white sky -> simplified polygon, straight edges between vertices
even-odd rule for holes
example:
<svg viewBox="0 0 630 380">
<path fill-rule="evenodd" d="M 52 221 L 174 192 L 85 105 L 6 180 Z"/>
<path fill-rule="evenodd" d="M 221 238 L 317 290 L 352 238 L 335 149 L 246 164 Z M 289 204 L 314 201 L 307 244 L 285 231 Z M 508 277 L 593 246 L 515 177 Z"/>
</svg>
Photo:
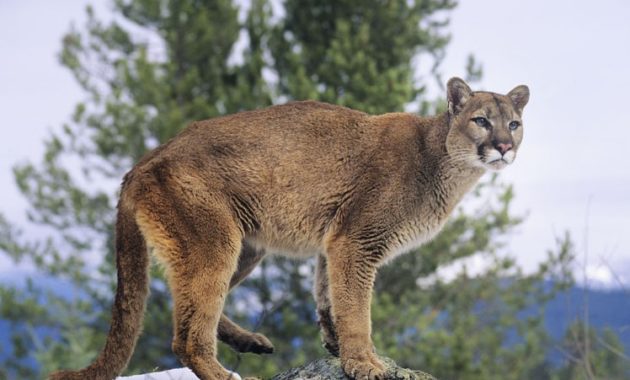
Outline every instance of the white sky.
<svg viewBox="0 0 630 380">
<path fill-rule="evenodd" d="M 461 2 L 452 19 L 452 40 L 444 69 L 446 76 L 459 74 L 466 55 L 472 51 L 484 65 L 483 88 L 504 93 L 519 83 L 528 84 L 531 92 L 530 102 L 524 112 L 525 138 L 515 164 L 504 172 L 503 178 L 515 185 L 517 210 L 529 211 L 529 217 L 510 246 L 521 262 L 528 266 L 543 258 L 545 249 L 553 246 L 554 234 L 561 234 L 566 228 L 571 231 L 581 254 L 588 253 L 588 272 L 592 278 L 607 281 L 613 278 L 603 263 L 607 261 L 618 275 L 630 281 L 630 158 L 625 142 L 630 140 L 630 111 L 628 93 L 630 78 L 630 2 L 621 0 L 591 1 L 574 0 L 552 1 L 537 0 L 529 1 L 470 0 Z"/>
<path fill-rule="evenodd" d="M 630 285 L 630 161 L 627 144 L 630 139 L 630 23 L 630 2 L 621 0 L 590 1 L 566 0 L 547 1 L 467 0 L 462 2 L 452 15 L 451 31 L 453 38 L 442 70 L 445 78 L 464 75 L 464 64 L 468 53 L 473 53 L 484 66 L 483 89 L 505 93 L 518 84 L 527 84 L 531 91 L 530 103 L 525 110 L 525 139 L 515 164 L 504 171 L 503 178 L 516 186 L 516 211 L 528 212 L 529 216 L 510 245 L 512 251 L 526 268 L 531 269 L 545 257 L 545 250 L 554 246 L 554 237 L 568 228 L 573 234 L 581 253 L 588 252 L 589 274 L 605 282 L 614 281 L 603 259 Z M 69 117 L 74 105 L 84 97 L 70 75 L 57 61 L 62 36 L 72 24 L 82 25 L 86 0 L 67 0 L 60 2 L 38 0 L 0 1 L 0 129 L 4 137 L 0 139 L 0 209 L 12 221 L 23 222 L 26 205 L 14 185 L 11 167 L 16 163 L 28 160 L 38 163 L 43 151 L 42 142 L 48 131 L 58 129 Z M 109 10 L 109 2 L 95 1 L 97 10 Z M 584 233 L 588 214 L 588 243 L 585 248 Z M 10 265 L 0 260 L 0 270 Z"/>
</svg>

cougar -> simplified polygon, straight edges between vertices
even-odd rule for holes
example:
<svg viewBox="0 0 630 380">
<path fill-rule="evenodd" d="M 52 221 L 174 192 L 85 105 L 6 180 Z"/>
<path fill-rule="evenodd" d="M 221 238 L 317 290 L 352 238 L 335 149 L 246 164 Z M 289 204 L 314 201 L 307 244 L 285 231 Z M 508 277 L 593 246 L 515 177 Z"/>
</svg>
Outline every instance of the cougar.
<svg viewBox="0 0 630 380">
<path fill-rule="evenodd" d="M 141 330 L 148 289 L 149 251 L 163 264 L 173 299 L 174 337 L 171 345 L 176 356 L 202 380 L 240 378 L 217 361 L 217 338 L 241 352 L 271 353 L 274 346 L 265 336 L 242 329 L 222 313 L 227 293 L 250 273 L 267 252 L 303 257 L 318 256 L 314 293 L 323 343 L 333 355 L 339 355 L 344 372 L 353 379 L 387 379 L 384 365 L 375 354 L 371 338 L 370 303 L 377 268 L 395 256 L 420 245 L 437 234 L 458 202 L 486 171 L 502 169 L 513 162 L 523 137 L 522 111 L 529 99 L 529 87 L 517 86 L 506 95 L 483 91 L 473 92 L 461 78 L 451 78 L 447 84 L 448 111 L 430 118 L 404 112 L 372 115 L 339 106 L 312 101 L 301 101 L 194 122 L 174 138 L 145 155 L 123 179 L 116 223 L 116 250 L 118 281 L 109 333 L 103 350 L 91 365 L 81 371 L 59 371 L 50 379 L 112 379 L 126 367 Z"/>
</svg>

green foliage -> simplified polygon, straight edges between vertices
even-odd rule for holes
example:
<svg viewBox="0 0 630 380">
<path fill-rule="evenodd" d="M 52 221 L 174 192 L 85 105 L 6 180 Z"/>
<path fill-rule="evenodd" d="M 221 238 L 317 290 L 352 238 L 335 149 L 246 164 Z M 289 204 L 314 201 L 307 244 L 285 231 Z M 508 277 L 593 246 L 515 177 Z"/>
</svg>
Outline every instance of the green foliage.
<svg viewBox="0 0 630 380">
<path fill-rule="evenodd" d="M 360 109 L 370 113 L 401 111 L 406 104 L 416 101 L 425 89 L 414 80 L 414 65 L 419 64 L 418 53 L 441 58 L 448 40 L 443 28 L 449 23 L 443 14 L 455 6 L 455 2 L 450 0 L 410 1 L 343 1 L 289 0 L 285 2 L 286 16 L 275 28 L 271 46 L 279 78 L 280 92 L 294 99 L 316 99 Z"/>
<path fill-rule="evenodd" d="M 618 337 L 612 330 L 606 328 L 598 332 L 583 321 L 576 321 L 567 329 L 561 349 L 567 363 L 565 367 L 560 370 L 556 379 L 561 380 L 580 380 L 597 379 L 618 380 L 627 379 L 630 374 L 630 362 Z"/>
<path fill-rule="evenodd" d="M 14 168 L 17 185 L 29 203 L 28 217 L 43 238 L 31 239 L 0 215 L 0 249 L 9 259 L 35 267 L 31 280 L 18 289 L 0 285 L 0 318 L 11 322 L 13 340 L 8 359 L 0 365 L 0 378 L 39 378 L 57 366 L 83 367 L 102 347 L 109 324 L 112 296 L 115 286 L 113 227 L 117 185 L 123 175 L 146 151 L 171 138 L 189 122 L 293 99 L 319 99 L 375 113 L 399 111 L 412 104 L 424 113 L 444 110 L 444 103 L 425 97 L 426 78 L 414 76 L 417 66 L 430 67 L 437 78 L 448 40 L 448 17 L 455 0 L 284 1 L 284 12 L 273 14 L 268 0 L 239 3 L 228 0 L 115 0 L 113 21 L 105 23 L 88 7 L 86 25 L 65 35 L 59 59 L 85 91 L 86 99 L 77 105 L 69 121 L 46 140 L 46 151 L 40 163 L 23 163 Z M 440 235 L 422 248 L 391 263 L 380 272 L 373 306 L 374 338 L 378 348 L 404 365 L 426 369 L 443 378 L 472 379 L 578 379 L 579 366 L 569 365 L 556 374 L 546 361 L 550 343 L 542 327 L 543 305 L 558 290 L 570 283 L 571 244 L 567 236 L 536 273 L 523 274 L 513 260 L 503 254 L 510 231 L 523 220 L 510 212 L 513 190 L 492 177 L 469 196 L 466 209 L 459 209 Z M 276 354 L 262 359 L 255 355 L 238 355 L 221 345 L 221 361 L 240 372 L 268 376 L 324 354 L 319 339 L 310 289 L 315 263 L 270 258 L 230 297 L 226 311 L 243 325 L 268 335 L 276 346 Z M 179 366 L 171 352 L 170 298 L 160 270 L 154 267 L 144 331 L 127 373 L 135 373 Z M 605 342 L 593 349 L 592 368 L 603 377 L 626 371 L 610 352 L 624 353 L 612 332 L 593 333 L 590 342 Z M 479 256 L 489 263 L 484 273 L 459 272 L 451 282 L 441 278 L 438 270 L 459 260 Z M 78 293 L 65 299 L 41 282 L 51 276 Z M 469 80 L 480 80 L 482 69 L 472 56 L 466 63 Z M 541 285 L 551 278 L 558 288 L 552 290 Z M 615 372 L 599 372 L 601 368 L 613 368 Z"/>
<path fill-rule="evenodd" d="M 385 325 L 375 336 L 377 341 L 382 340 L 381 347 L 387 347 L 386 355 L 397 357 L 400 363 L 413 368 L 429 368 L 437 378 L 478 379 L 545 379 L 541 374 L 535 375 L 542 368 L 547 369 L 547 346 L 551 343 L 545 332 L 543 323 L 544 305 L 555 293 L 571 285 L 570 277 L 554 283 L 554 288 L 544 288 L 545 279 L 561 271 L 571 260 L 571 242 L 565 239 L 549 259 L 558 263 L 554 266 L 541 265 L 537 272 L 523 275 L 513 260 L 499 256 L 489 250 L 481 251 L 490 265 L 481 273 L 471 275 L 464 265 L 451 282 L 444 282 L 432 273 L 433 280 L 411 292 L 393 293 L 386 290 L 377 294 L 374 320 L 375 330 L 381 324 Z M 449 225 L 444 231 L 437 239 L 448 238 Z M 399 319 L 392 319 L 391 315 L 398 315 Z M 431 250 L 427 247 L 421 250 Z"/>
</svg>

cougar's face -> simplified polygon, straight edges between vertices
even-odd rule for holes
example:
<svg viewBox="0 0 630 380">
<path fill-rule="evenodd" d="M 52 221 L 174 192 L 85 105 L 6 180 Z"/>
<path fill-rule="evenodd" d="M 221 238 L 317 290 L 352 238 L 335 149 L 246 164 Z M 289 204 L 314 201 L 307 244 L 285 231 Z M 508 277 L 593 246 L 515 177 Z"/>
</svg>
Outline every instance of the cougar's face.
<svg viewBox="0 0 630 380">
<path fill-rule="evenodd" d="M 488 92 L 471 92 L 463 81 L 454 86 L 462 84 L 466 87 L 454 88 L 449 80 L 449 110 L 451 118 L 449 134 L 447 138 L 447 150 L 451 159 L 462 163 L 495 171 L 500 170 L 513 163 L 523 137 L 523 131 L 522 110 L 528 99 L 529 92 L 526 86 L 520 86 L 511 91 L 507 96 Z"/>
<path fill-rule="evenodd" d="M 471 164 L 484 167 L 491 170 L 500 170 L 513 162 L 523 137 L 523 128 L 521 116 L 514 108 L 507 96 L 488 93 L 475 93 L 469 101 L 470 105 L 462 114 L 458 124 L 451 126 L 457 128 L 455 132 L 461 135 L 458 144 L 462 149 L 467 150 L 474 154 L 474 159 L 471 155 Z"/>
</svg>

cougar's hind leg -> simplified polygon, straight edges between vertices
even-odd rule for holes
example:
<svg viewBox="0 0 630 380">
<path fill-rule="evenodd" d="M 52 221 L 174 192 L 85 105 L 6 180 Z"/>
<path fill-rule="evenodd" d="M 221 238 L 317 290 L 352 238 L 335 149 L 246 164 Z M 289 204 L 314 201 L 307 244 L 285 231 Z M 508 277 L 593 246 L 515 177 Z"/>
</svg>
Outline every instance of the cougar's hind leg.
<svg viewBox="0 0 630 380">
<path fill-rule="evenodd" d="M 230 281 L 230 289 L 231 289 L 239 285 L 255 268 L 266 255 L 266 251 L 263 249 L 258 249 L 245 241 L 243 241 L 241 251 L 238 262 L 237 270 L 233 275 Z"/>
<path fill-rule="evenodd" d="M 245 353 L 249 352 L 258 354 L 269 353 L 273 353 L 274 347 L 270 340 L 264 335 L 259 333 L 255 333 L 244 329 L 231 320 L 223 314 L 219 322 L 218 334 L 218 338 L 238 352 Z"/>
<path fill-rule="evenodd" d="M 235 350 L 242 353 L 249 352 L 261 354 L 262 353 L 272 353 L 274 349 L 273 345 L 268 338 L 261 334 L 248 331 L 244 329 L 232 321 L 223 313 L 218 326 L 218 339 L 231 346 Z M 232 277 L 230 283 L 230 289 L 236 286 L 246 278 L 256 266 L 264 257 L 266 253 L 264 249 L 257 249 L 244 241 L 238 264 L 238 268 Z"/>
<path fill-rule="evenodd" d="M 176 312 L 176 318 L 179 324 L 178 339 L 185 339 L 185 357 L 186 363 L 200 379 L 227 379 L 230 375 L 219 363 L 216 358 L 216 342 L 217 330 L 231 278 L 236 269 L 241 246 L 240 231 L 228 213 L 224 214 L 214 211 L 198 216 L 208 224 L 194 235 L 193 241 L 188 241 L 186 255 L 183 259 L 185 265 L 173 268 L 173 278 L 176 285 L 179 300 Z"/>
<path fill-rule="evenodd" d="M 323 346 L 331 354 L 335 356 L 339 356 L 339 347 L 331 310 L 330 293 L 327 269 L 327 262 L 325 256 L 319 254 L 318 259 L 315 280 L 314 296 L 316 301 L 317 307 L 318 322 L 320 327 Z"/>
<path fill-rule="evenodd" d="M 184 197 L 187 192 L 178 190 L 165 192 L 170 197 L 159 197 L 158 190 L 147 196 L 148 203 L 138 211 L 138 223 L 150 246 L 154 247 L 159 261 L 166 266 L 167 277 L 174 301 L 173 315 L 174 321 L 174 329 L 173 350 L 183 364 L 187 366 L 202 380 L 228 379 L 231 374 L 216 359 L 217 347 L 216 343 L 217 329 L 232 276 L 236 270 L 241 247 L 242 234 L 228 208 L 222 205 L 220 197 L 213 198 L 207 194 L 198 202 Z M 157 197 L 157 202 L 148 202 Z"/>
</svg>

